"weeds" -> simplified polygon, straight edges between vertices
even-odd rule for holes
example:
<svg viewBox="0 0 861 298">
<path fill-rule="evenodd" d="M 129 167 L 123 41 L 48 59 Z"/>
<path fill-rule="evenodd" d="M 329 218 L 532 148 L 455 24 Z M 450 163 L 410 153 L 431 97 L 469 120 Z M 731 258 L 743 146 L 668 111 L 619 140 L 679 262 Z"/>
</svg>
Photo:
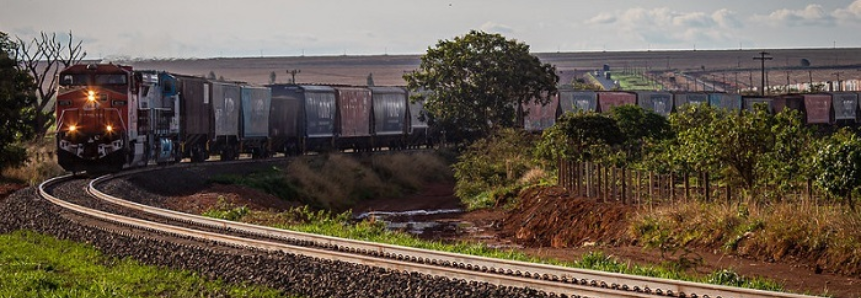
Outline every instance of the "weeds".
<svg viewBox="0 0 861 298">
<path fill-rule="evenodd" d="M 28 184 L 32 186 L 50 178 L 61 174 L 65 171 L 57 164 L 55 153 L 54 155 L 55 146 L 53 137 L 45 137 L 42 141 L 36 142 L 32 142 L 26 145 L 26 149 L 28 154 L 28 159 L 23 166 L 16 168 L 4 169 L 0 175 L 2 177 Z"/>
</svg>

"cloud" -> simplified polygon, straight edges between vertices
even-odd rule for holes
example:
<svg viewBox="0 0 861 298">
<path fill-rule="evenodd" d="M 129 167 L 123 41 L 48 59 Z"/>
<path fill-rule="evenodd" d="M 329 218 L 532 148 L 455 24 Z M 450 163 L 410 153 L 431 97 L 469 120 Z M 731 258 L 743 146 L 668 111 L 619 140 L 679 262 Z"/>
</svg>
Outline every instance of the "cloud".
<svg viewBox="0 0 861 298">
<path fill-rule="evenodd" d="M 831 13 L 826 12 L 820 5 L 812 4 L 800 10 L 793 10 L 784 8 L 775 11 L 767 15 L 755 15 L 752 19 L 759 21 L 778 27 L 787 26 L 791 27 L 810 26 L 831 27 L 835 25 L 837 18 Z"/>
<path fill-rule="evenodd" d="M 500 24 L 493 22 L 486 22 L 480 26 L 480 30 L 487 32 L 505 34 L 510 34 L 516 31 L 512 28 L 506 25 Z"/>
<path fill-rule="evenodd" d="M 666 45 L 674 47 L 688 47 L 692 44 L 700 44 L 705 45 L 737 40 L 732 30 L 743 27 L 743 23 L 739 21 L 738 14 L 728 9 L 721 9 L 710 13 L 706 12 L 683 12 L 665 8 L 632 8 L 614 13 L 601 13 L 584 22 L 588 25 L 611 26 L 623 37 L 657 45 Z"/>
<path fill-rule="evenodd" d="M 587 24 L 611 24 L 617 21 L 617 19 L 614 15 L 606 13 L 602 13 L 586 21 Z"/>
<path fill-rule="evenodd" d="M 721 9 L 714 12 L 711 17 L 718 24 L 722 27 L 729 28 L 739 28 L 743 27 L 743 23 L 739 20 L 738 15 L 736 12 L 726 9 Z"/>
<path fill-rule="evenodd" d="M 861 0 L 857 0 L 852 3 L 846 8 L 836 9 L 833 15 L 840 21 L 845 22 L 861 22 Z"/>
</svg>

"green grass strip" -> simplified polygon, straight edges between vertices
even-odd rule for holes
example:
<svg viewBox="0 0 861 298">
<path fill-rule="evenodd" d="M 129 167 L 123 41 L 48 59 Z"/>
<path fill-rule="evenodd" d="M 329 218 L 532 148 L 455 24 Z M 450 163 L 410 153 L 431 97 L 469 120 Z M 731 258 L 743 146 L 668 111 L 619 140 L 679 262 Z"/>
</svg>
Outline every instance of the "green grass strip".
<svg viewBox="0 0 861 298">
<path fill-rule="evenodd" d="M 284 297 L 279 291 L 249 284 L 229 284 L 219 281 L 208 281 L 196 273 L 188 271 L 170 270 L 153 266 L 143 265 L 132 259 L 117 259 L 104 256 L 97 250 L 84 244 L 59 240 L 50 236 L 27 231 L 18 231 L 0 235 L 0 297 Z"/>
</svg>

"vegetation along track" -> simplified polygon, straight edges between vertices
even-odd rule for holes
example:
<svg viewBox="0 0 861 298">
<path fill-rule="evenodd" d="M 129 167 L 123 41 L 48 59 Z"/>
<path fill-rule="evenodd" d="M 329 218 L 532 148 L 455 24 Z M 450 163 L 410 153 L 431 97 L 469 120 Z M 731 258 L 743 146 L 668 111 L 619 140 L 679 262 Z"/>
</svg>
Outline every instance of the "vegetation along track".
<svg viewBox="0 0 861 298">
<path fill-rule="evenodd" d="M 95 187 L 106 181 L 123 176 L 138 174 L 153 169 L 145 169 L 125 172 L 114 176 L 103 176 L 85 183 L 90 199 L 72 195 L 61 200 L 50 193 L 54 188 L 65 187 L 83 189 L 83 180 L 66 177 L 54 178 L 44 182 L 39 187 L 38 192 L 41 197 L 59 206 L 87 216 L 139 230 L 168 234 L 209 243 L 219 243 L 228 246 L 303 255 L 315 258 L 347 262 L 402 272 L 412 272 L 455 279 L 540 290 L 553 296 L 592 297 L 775 297 L 798 298 L 810 296 L 753 290 L 577 269 L 448 253 L 367 242 L 289 231 L 192 215 L 153 207 L 123 200 L 101 192 Z"/>
</svg>

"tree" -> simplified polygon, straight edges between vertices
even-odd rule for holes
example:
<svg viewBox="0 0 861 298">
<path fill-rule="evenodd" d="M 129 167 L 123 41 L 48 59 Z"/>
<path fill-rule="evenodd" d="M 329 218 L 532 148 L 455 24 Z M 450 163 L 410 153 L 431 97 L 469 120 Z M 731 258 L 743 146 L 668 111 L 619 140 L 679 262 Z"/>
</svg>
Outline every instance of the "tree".
<svg viewBox="0 0 861 298">
<path fill-rule="evenodd" d="M 207 77 L 207 79 L 212 80 L 216 80 L 217 77 L 215 73 L 213 72 L 215 71 L 210 71 Z"/>
<path fill-rule="evenodd" d="M 855 207 L 851 197 L 851 192 L 861 184 L 861 140 L 852 132 L 847 129 L 841 129 L 839 132 L 827 139 L 814 156 L 813 163 L 818 172 L 816 176 L 816 182 L 830 194 L 840 198 L 844 198 L 846 202 L 854 212 Z"/>
<path fill-rule="evenodd" d="M 32 125 L 37 138 L 42 138 L 55 121 L 54 116 L 55 106 L 51 103 L 56 94 L 58 81 L 58 73 L 63 69 L 79 62 L 86 56 L 81 47 L 82 41 L 75 43 L 72 33 L 69 32 L 67 43 L 59 41 L 56 33 L 49 34 L 42 32 L 40 36 L 34 38 L 28 43 L 18 38 L 14 59 L 19 62 L 18 68 L 30 74 L 36 83 L 38 96 L 32 105 L 35 112 L 35 118 Z"/>
<path fill-rule="evenodd" d="M 404 75 L 409 89 L 414 91 L 423 90 L 430 91 L 426 98 L 425 107 L 446 131 L 448 140 L 466 136 L 488 136 L 495 128 L 514 127 L 517 121 L 522 119 L 522 105 L 531 102 L 547 104 L 555 93 L 558 80 L 554 66 L 541 62 L 537 57 L 530 54 L 528 45 L 516 41 L 507 39 L 501 35 L 476 31 L 472 31 L 466 35 L 449 40 L 441 40 L 423 56 L 418 70 Z"/>
<path fill-rule="evenodd" d="M 625 142 L 625 136 L 614 119 L 602 114 L 592 112 L 580 113 L 565 113 L 554 126 L 544 132 L 536 146 L 535 153 L 536 157 L 552 167 L 560 157 L 568 158 L 578 161 L 591 161 L 616 162 L 613 158 L 614 149 Z"/>
<path fill-rule="evenodd" d="M 658 114 L 635 105 L 622 105 L 610 109 L 610 117 L 614 119 L 621 131 L 625 136 L 624 148 L 626 152 L 629 162 L 635 162 L 640 160 L 643 153 L 642 150 L 647 142 L 665 140 L 673 137 L 673 132 L 668 120 L 664 117 Z"/>
<path fill-rule="evenodd" d="M 275 84 L 277 77 L 277 75 L 275 71 L 273 71 L 270 73 L 269 80 L 270 84 Z"/>
<path fill-rule="evenodd" d="M 16 144 L 33 136 L 31 124 L 35 114 L 32 106 L 35 101 L 35 93 L 36 85 L 32 78 L 25 72 L 17 69 L 18 61 L 12 58 L 18 47 L 17 43 L 11 41 L 6 33 L 0 32 L 0 125 L 4 129 L 0 135 L 0 170 L 9 167 L 21 166 L 27 157 L 25 149 Z"/>
</svg>

